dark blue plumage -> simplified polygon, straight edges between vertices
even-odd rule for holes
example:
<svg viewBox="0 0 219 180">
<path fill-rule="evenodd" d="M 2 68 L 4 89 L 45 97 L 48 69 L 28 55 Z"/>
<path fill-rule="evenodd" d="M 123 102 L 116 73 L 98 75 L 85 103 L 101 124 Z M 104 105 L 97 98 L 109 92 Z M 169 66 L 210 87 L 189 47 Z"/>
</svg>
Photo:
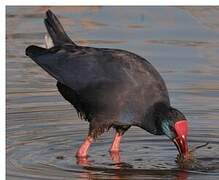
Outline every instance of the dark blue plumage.
<svg viewBox="0 0 219 180">
<path fill-rule="evenodd" d="M 82 117 L 90 122 L 90 127 L 89 136 L 95 137 L 111 127 L 113 127 L 119 132 L 123 133 L 132 125 L 140 127 L 153 134 L 164 134 L 162 126 L 162 120 L 169 119 L 171 123 L 184 118 L 183 114 L 170 107 L 169 97 L 166 86 L 162 78 L 156 69 L 145 59 L 133 53 L 124 50 L 101 48 L 97 48 L 78 46 L 67 36 L 58 20 L 52 12 L 48 10 L 45 22 L 45 24 L 54 44 L 54 47 L 47 49 L 34 46 L 29 46 L 26 50 L 26 54 L 53 77 L 57 80 L 57 87 L 62 96 L 73 105 Z"/>
</svg>

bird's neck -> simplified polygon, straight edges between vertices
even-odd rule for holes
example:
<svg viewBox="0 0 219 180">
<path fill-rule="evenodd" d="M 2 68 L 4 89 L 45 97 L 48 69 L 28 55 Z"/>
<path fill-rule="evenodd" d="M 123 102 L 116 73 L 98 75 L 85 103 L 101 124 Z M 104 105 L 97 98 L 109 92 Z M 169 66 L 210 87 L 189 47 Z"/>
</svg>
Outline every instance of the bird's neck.
<svg viewBox="0 0 219 180">
<path fill-rule="evenodd" d="M 158 103 L 154 105 L 153 105 L 149 111 L 150 112 L 146 114 L 142 124 L 144 129 L 149 132 L 156 135 L 162 135 L 164 134 L 162 128 L 162 122 L 166 119 L 167 119 L 168 114 L 171 108 L 169 105 L 162 103 Z"/>
</svg>

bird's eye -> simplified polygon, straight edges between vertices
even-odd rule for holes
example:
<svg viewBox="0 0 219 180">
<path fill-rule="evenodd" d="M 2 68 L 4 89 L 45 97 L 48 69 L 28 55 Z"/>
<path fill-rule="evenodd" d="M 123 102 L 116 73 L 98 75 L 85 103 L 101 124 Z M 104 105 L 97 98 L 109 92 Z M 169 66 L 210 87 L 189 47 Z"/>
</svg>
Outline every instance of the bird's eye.
<svg viewBox="0 0 219 180">
<path fill-rule="evenodd" d="M 170 130 L 173 138 L 174 137 L 176 136 L 176 131 L 174 127 L 172 126 L 170 126 Z"/>
<path fill-rule="evenodd" d="M 175 130 L 173 126 L 170 126 L 170 130 L 172 131 L 176 131 Z"/>
</svg>

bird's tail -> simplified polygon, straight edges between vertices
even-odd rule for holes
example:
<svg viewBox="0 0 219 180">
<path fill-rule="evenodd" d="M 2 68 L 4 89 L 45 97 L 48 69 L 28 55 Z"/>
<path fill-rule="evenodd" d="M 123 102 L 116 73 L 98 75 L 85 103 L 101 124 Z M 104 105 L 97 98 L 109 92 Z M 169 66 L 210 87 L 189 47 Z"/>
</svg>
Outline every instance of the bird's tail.
<svg viewBox="0 0 219 180">
<path fill-rule="evenodd" d="M 68 36 L 64 30 L 61 24 L 58 19 L 55 15 L 51 10 L 48 10 L 46 13 L 46 18 L 44 20 L 45 25 L 49 34 L 52 39 L 54 45 L 55 45 L 69 44 L 76 45 Z"/>
<path fill-rule="evenodd" d="M 38 58 L 38 57 L 47 53 L 48 53 L 48 49 L 32 45 L 30 47 L 29 45 L 26 49 L 25 54 L 31 58 L 34 59 Z"/>
</svg>

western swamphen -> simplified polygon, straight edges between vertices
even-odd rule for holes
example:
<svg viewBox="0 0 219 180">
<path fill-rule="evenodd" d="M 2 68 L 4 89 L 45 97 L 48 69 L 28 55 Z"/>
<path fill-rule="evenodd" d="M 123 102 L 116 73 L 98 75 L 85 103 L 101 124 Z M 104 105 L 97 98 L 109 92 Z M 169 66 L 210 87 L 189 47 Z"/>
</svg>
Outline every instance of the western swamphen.
<svg viewBox="0 0 219 180">
<path fill-rule="evenodd" d="M 81 46 L 77 45 L 68 37 L 56 16 L 48 9 L 44 21 L 48 32 L 52 40 L 52 48 L 48 42 L 48 38 L 46 39 L 48 48 L 44 48 L 32 45 L 26 49 L 26 55 L 30 57 L 36 63 L 57 80 L 57 87 L 62 96 L 74 106 L 80 117 L 89 122 L 89 132 L 84 142 L 77 151 L 76 157 L 86 157 L 91 144 L 96 137 L 112 127 L 116 130 L 116 134 L 110 150 L 112 152 L 118 152 L 121 139 L 123 134 L 132 126 L 137 126 L 155 135 L 165 135 L 174 142 L 181 156 L 186 158 L 188 154 L 187 135 L 187 121 L 184 115 L 177 109 L 171 107 L 167 89 L 163 79 L 156 69 L 145 59 L 133 53 L 124 50 L 103 48 L 97 48 Z"/>
</svg>

